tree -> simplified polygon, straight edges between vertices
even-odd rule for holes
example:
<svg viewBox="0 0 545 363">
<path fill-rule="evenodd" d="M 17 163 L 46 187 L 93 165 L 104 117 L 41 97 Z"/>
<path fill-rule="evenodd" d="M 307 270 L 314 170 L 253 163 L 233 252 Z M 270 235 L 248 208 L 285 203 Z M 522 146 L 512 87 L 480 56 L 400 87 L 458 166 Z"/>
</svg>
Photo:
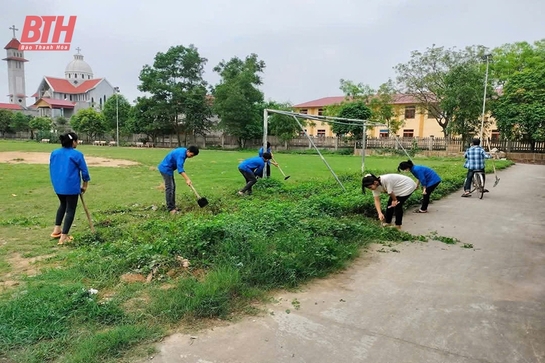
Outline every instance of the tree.
<svg viewBox="0 0 545 363">
<path fill-rule="evenodd" d="M 213 125 L 212 119 L 212 99 L 207 95 L 207 90 L 203 85 L 198 87 L 195 87 L 188 93 L 185 106 L 188 114 L 184 114 L 180 120 L 181 124 L 181 128 L 185 136 L 185 144 L 187 144 L 187 135 L 200 135 L 204 136 L 209 132 Z"/>
<path fill-rule="evenodd" d="M 103 114 L 97 111 L 93 108 L 87 108 L 85 109 L 80 109 L 76 114 L 71 117 L 70 122 L 71 125 L 74 130 L 79 133 L 84 133 L 89 137 L 87 138 L 96 139 L 100 136 L 102 136 L 106 133 L 108 129 Z"/>
<path fill-rule="evenodd" d="M 411 54 L 411 60 L 405 64 L 399 64 L 394 68 L 397 73 L 397 81 L 405 94 L 409 95 L 416 99 L 424 109 L 433 115 L 437 122 L 443 130 L 445 137 L 449 137 L 449 123 L 456 118 L 457 109 L 448 108 L 443 104 L 443 100 L 447 97 L 447 93 L 452 92 L 449 88 L 455 87 L 459 83 L 454 84 L 448 82 L 447 75 L 455 68 L 467 62 L 475 62 L 481 58 L 486 53 L 486 49 L 481 46 L 467 47 L 463 50 L 448 49 L 432 46 L 431 48 L 427 48 L 425 52 L 413 51 Z M 484 70 L 482 76 L 484 81 Z"/>
<path fill-rule="evenodd" d="M 445 77 L 446 86 L 444 96 L 440 104 L 441 109 L 446 110 L 452 116 L 447 128 L 450 135 L 461 135 L 466 144 L 469 144 L 471 140 L 474 136 L 479 135 L 482 121 L 482 107 L 484 87 L 483 76 L 481 68 L 481 64 L 469 61 L 452 68 Z M 494 92 L 493 88 L 489 86 L 487 89 L 487 98 L 491 98 Z M 489 125 L 491 121 L 484 121 L 484 128 Z M 489 108 L 490 103 L 486 104 Z"/>
<path fill-rule="evenodd" d="M 60 117 L 55 118 L 53 122 L 56 129 L 58 133 L 65 133 L 69 128 L 69 124 L 68 126 L 69 121 L 64 117 L 62 116 L 58 116 Z"/>
<path fill-rule="evenodd" d="M 493 61 L 490 65 L 490 72 L 491 78 L 495 81 L 498 86 L 502 87 L 508 82 L 511 77 L 527 68 L 533 68 L 543 63 L 545 59 L 545 38 L 532 44 L 525 42 L 520 42 L 505 44 L 492 50 L 492 57 Z"/>
<path fill-rule="evenodd" d="M 389 80 L 380 86 L 374 97 L 370 98 L 369 106 L 372 111 L 371 121 L 384 124 L 388 127 L 388 132 L 392 131 L 395 135 L 403 125 L 405 121 L 397 119 L 398 114 L 394 104 L 396 97 L 396 92 L 393 81 Z"/>
<path fill-rule="evenodd" d="M 220 124 L 223 129 L 237 138 L 240 147 L 244 147 L 246 140 L 258 137 L 262 134 L 262 105 L 264 97 L 263 94 L 257 87 L 263 84 L 260 74 L 264 71 L 265 65 L 264 61 L 259 61 L 257 54 L 251 54 L 242 60 L 237 57 L 233 57 L 227 62 L 223 60 L 213 69 L 221 76 L 221 80 L 214 90 L 214 111 L 221 119 Z"/>
<path fill-rule="evenodd" d="M 545 59 L 541 64 L 530 67 L 526 67 L 521 71 L 515 72 L 505 84 L 502 95 L 492 105 L 492 114 L 496 121 L 501 134 L 508 138 L 519 139 L 526 139 L 532 142 L 531 149 L 534 150 L 535 142 L 545 140 Z"/>
<path fill-rule="evenodd" d="M 11 125 L 12 123 L 13 115 L 12 111 L 6 110 L 4 109 L 0 109 L 0 132 L 3 138 L 7 132 L 8 133 L 12 132 Z"/>
<path fill-rule="evenodd" d="M 342 105 L 341 106 L 338 116 L 342 118 L 365 120 L 369 120 L 372 114 L 371 110 L 363 100 L 359 100 L 357 101 L 349 102 Z M 343 121 L 343 124 L 335 123 L 332 126 L 332 131 L 338 135 L 345 135 L 349 134 L 356 139 L 361 139 L 363 132 L 363 123 L 359 122 Z"/>
<path fill-rule="evenodd" d="M 168 115 L 162 112 L 162 104 L 151 98 L 145 97 L 138 97 L 135 105 L 131 110 L 131 114 L 126 124 L 127 131 L 136 134 L 144 134 L 151 139 L 153 143 L 156 143 L 157 137 L 174 132 L 173 131 L 173 125 Z"/>
<path fill-rule="evenodd" d="M 119 127 L 120 133 L 126 133 L 126 124 L 131 112 L 131 105 L 123 95 L 116 93 L 107 99 L 105 103 L 102 111 L 107 127 L 107 131 L 111 133 L 112 137 L 115 139 L 117 136 L 117 120 L 119 120 Z"/>
<path fill-rule="evenodd" d="M 170 121 L 172 128 L 177 136 L 179 146 L 181 146 L 180 132 L 195 132 L 190 126 L 205 122 L 204 118 L 206 114 L 207 100 L 202 94 L 202 90 L 206 88 L 206 83 L 203 79 L 204 67 L 208 59 L 200 56 L 198 50 L 192 45 L 185 47 L 180 45 L 172 47 L 165 53 L 158 52 L 154 59 L 153 66 L 145 65 L 141 71 L 139 78 L 141 83 L 138 87 L 139 91 L 149 92 L 156 103 L 155 109 L 160 106 L 165 115 Z M 191 121 L 187 124 L 185 120 Z"/>
<path fill-rule="evenodd" d="M 31 120 L 30 119 L 29 126 L 30 128 L 35 131 L 39 131 L 43 132 L 50 131 L 52 126 L 52 119 L 48 117 L 36 117 Z"/>
<path fill-rule="evenodd" d="M 30 131 L 30 125 L 29 127 L 30 118 L 26 115 L 19 111 L 12 115 L 12 118 L 10 126 L 13 131 L 18 132 L 23 132 Z"/>
</svg>

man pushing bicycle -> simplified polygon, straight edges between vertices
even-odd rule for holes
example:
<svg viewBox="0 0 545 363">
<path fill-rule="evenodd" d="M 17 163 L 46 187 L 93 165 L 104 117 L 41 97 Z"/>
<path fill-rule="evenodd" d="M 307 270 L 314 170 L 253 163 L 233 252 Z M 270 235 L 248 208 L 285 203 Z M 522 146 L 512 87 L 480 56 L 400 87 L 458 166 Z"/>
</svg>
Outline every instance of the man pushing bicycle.
<svg viewBox="0 0 545 363">
<path fill-rule="evenodd" d="M 488 159 L 492 157 L 480 146 L 480 139 L 474 138 L 472 141 L 472 145 L 466 151 L 464 156 L 466 160 L 463 166 L 468 169 L 466 179 L 464 185 L 464 193 L 461 197 L 470 197 L 471 185 L 475 172 L 482 172 L 483 180 L 483 185 L 484 187 L 485 175 L 485 159 Z M 483 192 L 489 192 L 486 188 Z"/>
</svg>

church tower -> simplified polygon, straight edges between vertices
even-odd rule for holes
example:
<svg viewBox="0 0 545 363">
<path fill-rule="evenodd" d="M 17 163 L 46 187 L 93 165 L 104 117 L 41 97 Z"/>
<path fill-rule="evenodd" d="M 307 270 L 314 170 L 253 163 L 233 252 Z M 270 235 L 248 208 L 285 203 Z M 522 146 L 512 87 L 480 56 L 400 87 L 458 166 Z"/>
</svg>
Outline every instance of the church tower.
<svg viewBox="0 0 545 363">
<path fill-rule="evenodd" d="M 9 103 L 16 104 L 26 108 L 26 100 L 25 77 L 24 63 L 29 61 L 24 58 L 24 52 L 19 50 L 20 43 L 16 38 L 15 32 L 18 30 L 14 25 L 10 28 L 13 32 L 13 37 L 9 43 L 4 47 L 7 53 L 7 57 L 3 59 L 8 65 L 8 71 Z"/>
</svg>

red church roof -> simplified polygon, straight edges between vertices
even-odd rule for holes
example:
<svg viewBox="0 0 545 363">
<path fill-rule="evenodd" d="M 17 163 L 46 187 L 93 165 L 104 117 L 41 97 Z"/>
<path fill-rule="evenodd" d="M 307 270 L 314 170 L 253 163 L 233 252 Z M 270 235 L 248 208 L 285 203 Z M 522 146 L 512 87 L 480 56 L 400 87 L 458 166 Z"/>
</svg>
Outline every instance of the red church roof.
<svg viewBox="0 0 545 363">
<path fill-rule="evenodd" d="M 50 85 L 54 92 L 70 94 L 80 94 L 85 93 L 94 88 L 103 80 L 103 78 L 87 80 L 83 81 L 80 85 L 74 86 L 69 80 L 61 78 L 47 77 L 43 77 Z"/>
<path fill-rule="evenodd" d="M 0 103 L 0 109 L 18 110 L 22 110 L 23 109 L 22 106 L 16 104 L 6 103 Z"/>
<path fill-rule="evenodd" d="M 10 42 L 3 48 L 5 49 L 19 49 L 20 43 L 16 38 L 12 38 Z"/>
</svg>

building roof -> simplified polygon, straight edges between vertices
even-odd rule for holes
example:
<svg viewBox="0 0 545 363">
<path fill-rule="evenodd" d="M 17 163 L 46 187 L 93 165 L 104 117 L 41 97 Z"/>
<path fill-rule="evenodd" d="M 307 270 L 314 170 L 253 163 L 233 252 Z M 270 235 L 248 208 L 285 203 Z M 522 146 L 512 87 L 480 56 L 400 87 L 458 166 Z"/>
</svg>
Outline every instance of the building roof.
<svg viewBox="0 0 545 363">
<path fill-rule="evenodd" d="M 18 110 L 23 110 L 23 107 L 17 104 L 5 103 L 0 103 L 0 109 Z"/>
<path fill-rule="evenodd" d="M 4 61 L 11 60 L 23 62 L 28 62 L 28 60 L 25 60 L 27 59 L 20 57 L 11 56 L 7 57 L 1 60 L 6 60 Z"/>
<path fill-rule="evenodd" d="M 73 102 L 65 100 L 54 99 L 48 98 L 42 98 L 35 102 L 33 106 L 42 107 L 48 107 L 43 104 L 47 105 L 51 108 L 74 108 L 75 106 L 75 102 Z"/>
<path fill-rule="evenodd" d="M 75 54 L 73 60 L 66 66 L 65 73 L 83 73 L 92 75 L 93 73 L 91 68 L 88 63 L 83 60 L 83 55 L 79 54 Z"/>
<path fill-rule="evenodd" d="M 69 94 L 82 94 L 87 92 L 95 88 L 104 78 L 92 79 L 83 81 L 80 85 L 74 86 L 68 79 L 49 77 L 44 77 L 44 78 L 54 92 Z M 37 94 L 34 96 L 32 97 L 37 97 Z"/>
<path fill-rule="evenodd" d="M 348 98 L 344 96 L 334 96 L 332 97 L 326 97 L 314 100 L 292 106 L 295 108 L 310 108 L 323 107 L 332 105 L 339 104 Z M 394 100 L 393 104 L 413 104 L 420 103 L 414 96 L 405 94 L 397 94 L 393 96 Z"/>
<path fill-rule="evenodd" d="M 292 106 L 295 108 L 308 108 L 321 107 L 328 106 L 341 103 L 345 98 L 344 96 L 336 96 L 332 97 L 326 97 L 303 103 Z"/>
<path fill-rule="evenodd" d="M 6 49 L 19 49 L 20 44 L 21 44 L 16 38 L 12 38 L 10 42 L 3 48 Z"/>
</svg>

